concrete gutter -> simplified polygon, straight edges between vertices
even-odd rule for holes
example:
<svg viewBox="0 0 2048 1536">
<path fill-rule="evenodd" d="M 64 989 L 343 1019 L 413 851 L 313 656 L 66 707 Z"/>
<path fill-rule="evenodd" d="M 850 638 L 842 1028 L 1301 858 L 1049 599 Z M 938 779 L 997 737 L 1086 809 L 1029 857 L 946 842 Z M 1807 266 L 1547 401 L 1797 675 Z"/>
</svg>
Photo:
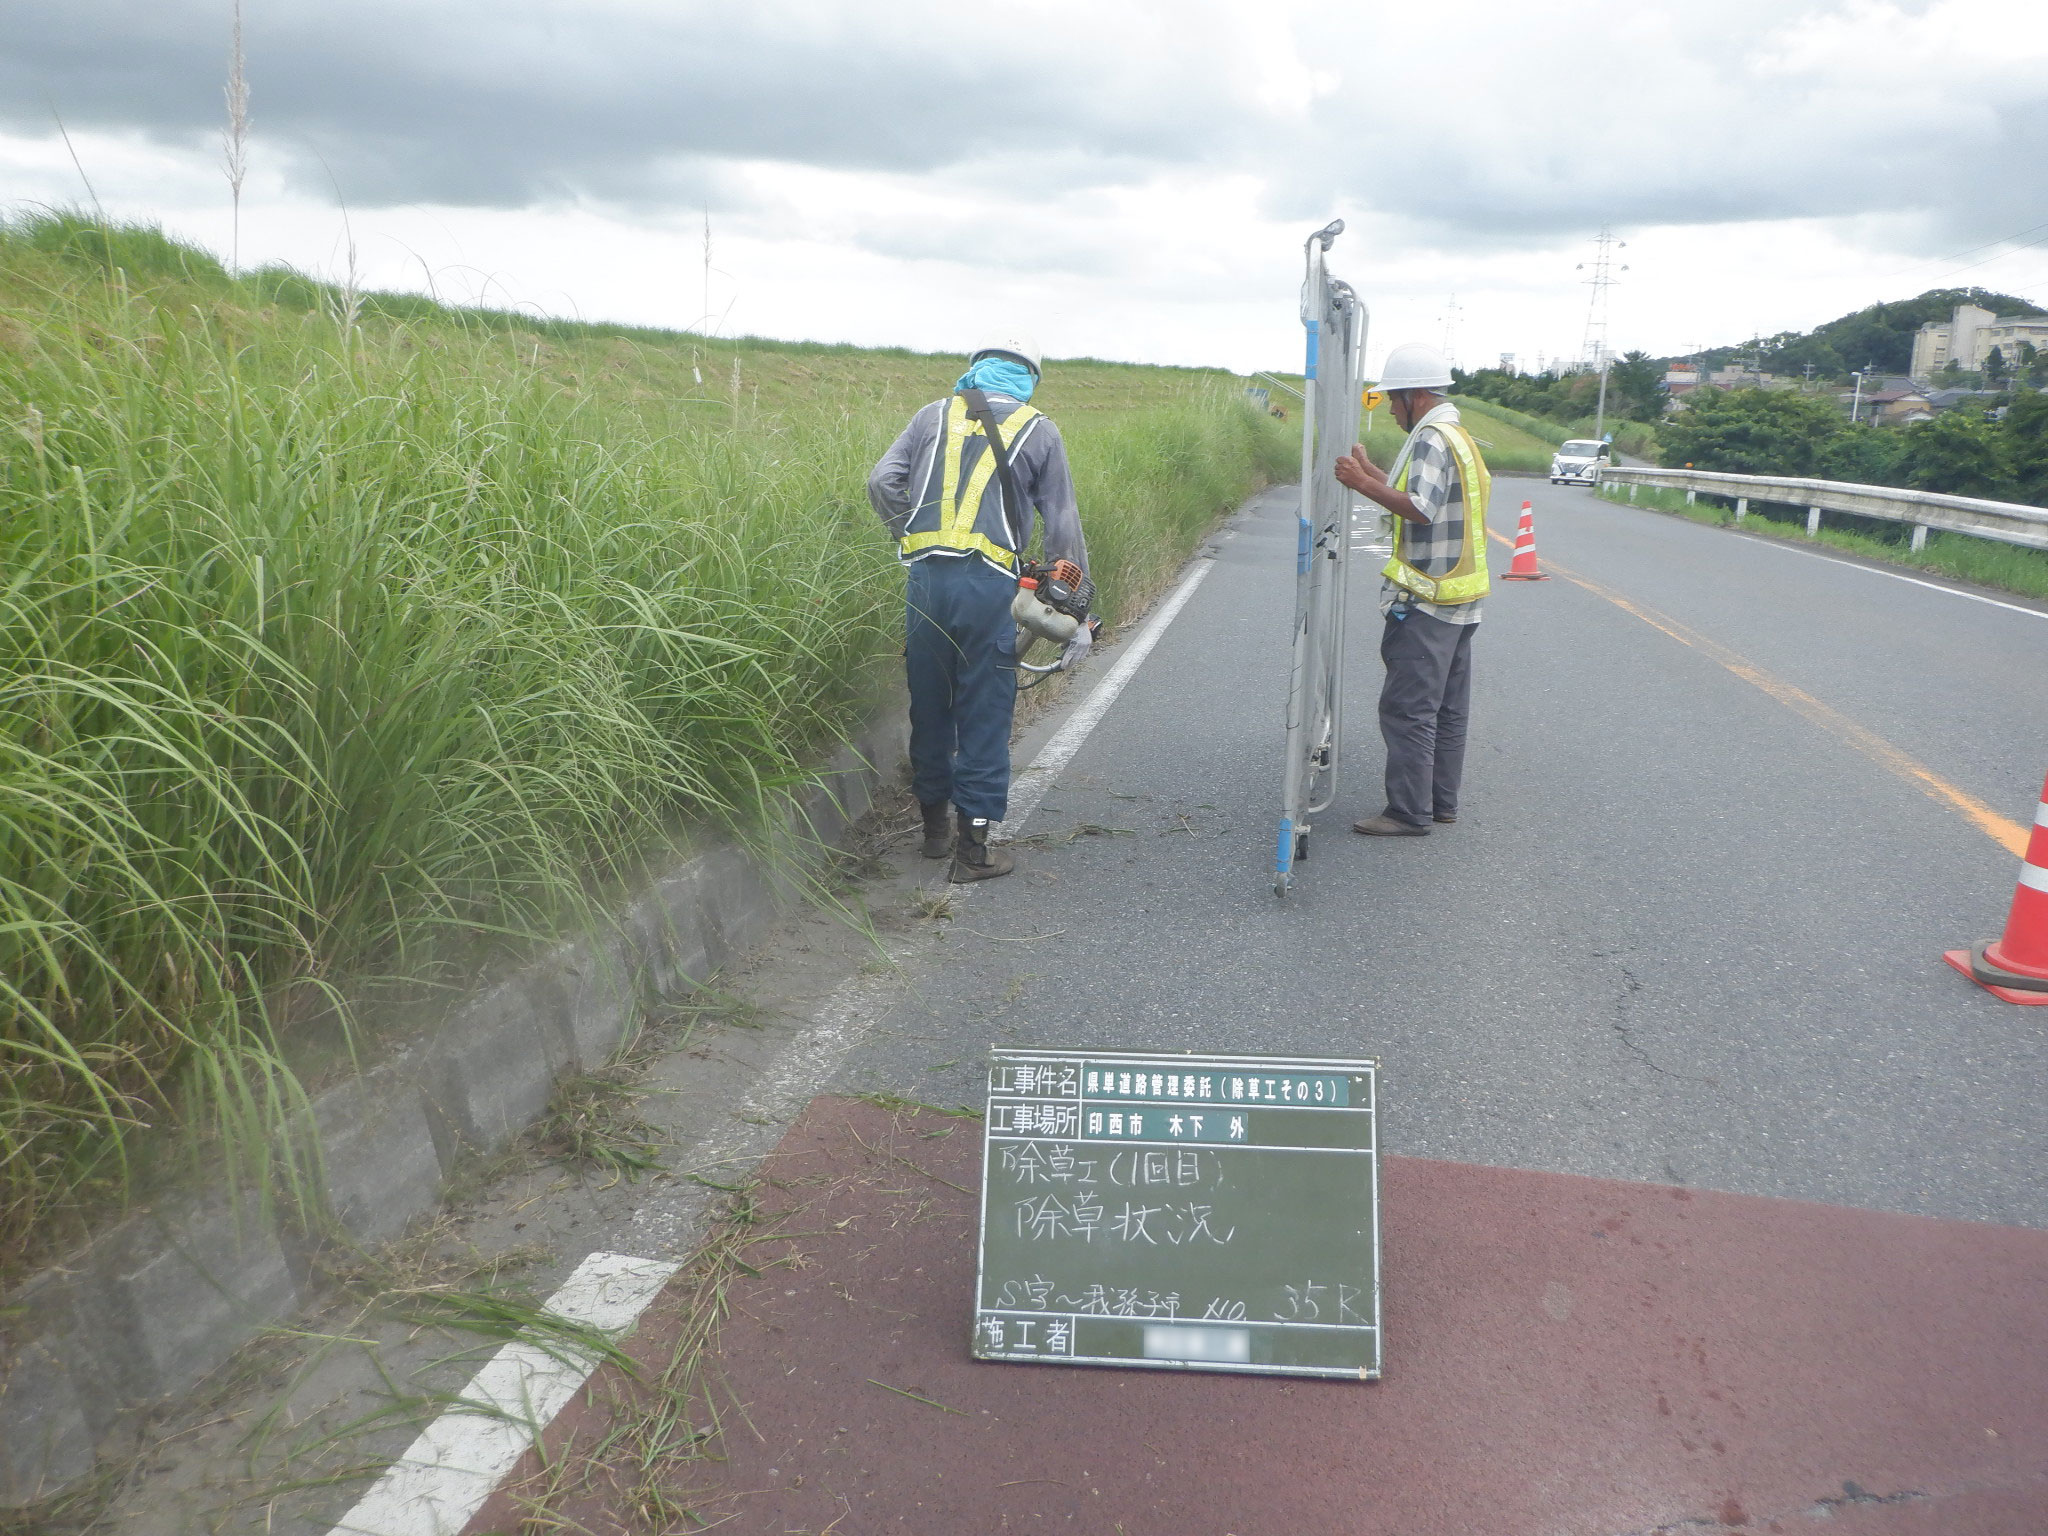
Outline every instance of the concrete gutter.
<svg viewBox="0 0 2048 1536">
<path fill-rule="evenodd" d="M 440 1206 L 444 1185 L 464 1155 L 500 1150 L 545 1110 L 558 1080 L 601 1066 L 624 1041 L 648 1002 L 684 996 L 759 940 L 798 892 L 798 872 L 727 840 L 676 865 L 629 902 L 603 937 L 567 943 L 461 1001 L 395 1057 L 314 1097 L 311 1117 L 319 1148 L 316 1196 L 332 1232 L 309 1232 L 284 1200 L 231 1199 L 224 1174 L 206 1188 L 132 1215 L 0 1299 L 0 1509 L 42 1502 L 92 1473 L 107 1445 L 147 1409 L 188 1393 L 254 1335 L 291 1317 L 311 1298 L 313 1260 L 323 1241 L 370 1245 L 388 1240 Z M 780 834 L 802 863 L 838 846 L 885 787 L 899 782 L 907 745 L 907 715 L 895 698 L 790 802 Z"/>
</svg>

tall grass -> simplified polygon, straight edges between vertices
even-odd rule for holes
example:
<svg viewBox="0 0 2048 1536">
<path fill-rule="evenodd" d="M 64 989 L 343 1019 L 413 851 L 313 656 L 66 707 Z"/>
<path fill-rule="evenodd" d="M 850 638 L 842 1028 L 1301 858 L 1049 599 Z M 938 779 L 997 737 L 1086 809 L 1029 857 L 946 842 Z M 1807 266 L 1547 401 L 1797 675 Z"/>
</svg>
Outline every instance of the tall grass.
<svg viewBox="0 0 2048 1536">
<path fill-rule="evenodd" d="M 0 860 L 0 1246 L 60 1228 L 59 1215 L 129 1188 L 137 1146 L 219 1147 L 258 1184 L 306 1073 L 359 1049 L 357 1003 L 394 991 L 461 982 L 497 953 L 595 916 L 604 896 L 693 823 L 747 828 L 869 704 L 898 647 L 900 579 L 862 491 L 866 469 L 914 405 L 944 392 L 959 361 L 754 344 L 709 355 L 702 340 L 466 315 L 420 301 L 335 304 L 333 290 L 286 272 L 240 278 L 152 232 L 46 217 L 0 231 Z M 1265 424 L 1199 376 L 1134 369 L 1120 410 L 1110 367 L 1075 369 L 1068 429 L 1105 601 L 1126 607 L 1172 568 L 1216 511 L 1249 488 L 1276 450 Z"/>
</svg>

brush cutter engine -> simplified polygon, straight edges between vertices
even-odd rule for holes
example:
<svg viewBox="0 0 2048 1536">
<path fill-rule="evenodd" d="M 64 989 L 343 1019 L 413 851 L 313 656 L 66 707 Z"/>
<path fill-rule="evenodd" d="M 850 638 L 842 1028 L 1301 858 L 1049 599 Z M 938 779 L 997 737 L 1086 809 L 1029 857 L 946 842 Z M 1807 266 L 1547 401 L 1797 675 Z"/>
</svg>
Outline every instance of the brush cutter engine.
<svg viewBox="0 0 2048 1536">
<path fill-rule="evenodd" d="M 1062 560 L 1043 565 L 1028 561 L 1021 564 L 1019 589 L 1012 606 L 1012 615 L 1017 624 L 1016 651 L 1020 671 L 1043 675 L 1061 669 L 1058 660 L 1048 665 L 1034 665 L 1021 660 L 1033 642 L 1043 639 L 1065 648 L 1084 625 L 1093 636 L 1101 622 L 1088 614 L 1095 594 L 1094 584 L 1073 562 Z"/>
</svg>

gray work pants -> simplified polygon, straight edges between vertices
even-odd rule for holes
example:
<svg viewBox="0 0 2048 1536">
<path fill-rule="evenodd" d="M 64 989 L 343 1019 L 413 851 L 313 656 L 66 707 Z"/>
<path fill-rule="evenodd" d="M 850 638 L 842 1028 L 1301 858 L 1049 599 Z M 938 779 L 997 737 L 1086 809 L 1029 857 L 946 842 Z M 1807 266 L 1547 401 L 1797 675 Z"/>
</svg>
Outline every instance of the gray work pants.
<svg viewBox="0 0 2048 1536">
<path fill-rule="evenodd" d="M 1471 679 L 1471 648 L 1477 624 L 1453 624 L 1411 609 L 1405 618 L 1386 617 L 1381 649 L 1386 675 L 1378 709 L 1386 753 L 1386 815 L 1412 825 L 1429 826 L 1434 816 L 1456 816 L 1466 741 Z"/>
</svg>

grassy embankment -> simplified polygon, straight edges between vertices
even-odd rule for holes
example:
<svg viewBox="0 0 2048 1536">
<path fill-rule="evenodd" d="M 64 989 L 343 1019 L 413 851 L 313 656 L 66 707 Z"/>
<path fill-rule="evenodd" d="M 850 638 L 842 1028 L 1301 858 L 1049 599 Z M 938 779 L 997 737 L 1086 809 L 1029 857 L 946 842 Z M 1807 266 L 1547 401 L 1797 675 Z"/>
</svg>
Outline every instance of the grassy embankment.
<svg viewBox="0 0 2048 1536">
<path fill-rule="evenodd" d="M 1566 440 L 1560 429 L 1554 437 L 1540 435 L 1531 425 L 1549 429 L 1551 425 L 1481 400 L 1458 396 L 1453 399 L 1481 447 L 1490 468 L 1542 472 L 1551 464 L 1553 444 Z M 1384 406 L 1360 418 L 1361 437 L 1370 457 L 1384 468 L 1392 463 L 1406 438 Z M 1298 418 L 1302 402 L 1275 390 L 1272 398 L 1289 412 L 1290 425 Z M 1299 389 L 1302 382 L 1298 375 L 1276 375 Z"/>
<path fill-rule="evenodd" d="M 1840 527 L 1841 515 L 1833 513 L 1837 526 L 1823 525 L 1816 539 L 1806 536 L 1804 509 L 1760 504 L 1753 501 L 1741 527 L 1747 532 L 1797 543 L 1816 543 L 1889 564 L 1932 572 L 1985 586 L 2037 598 L 2048 598 L 2048 553 L 1960 534 L 1931 529 L 1923 551 L 1911 550 L 1909 527 L 1856 518 L 1863 530 Z M 1604 498 L 1723 527 L 1734 527 L 1733 500 L 1703 494 L 1689 506 L 1682 491 L 1650 486 L 1635 487 L 1636 501 L 1629 503 L 1629 487 L 1613 482 L 1597 489 Z"/>
<path fill-rule="evenodd" d="M 1546 470 L 1550 461 L 1550 449 L 1569 440 L 1597 437 L 1594 417 L 1588 416 L 1567 427 L 1555 422 L 1475 397 L 1460 396 L 1457 403 L 1464 409 L 1513 429 L 1543 445 L 1541 464 L 1514 464 L 1506 467 Z M 1641 422 L 1609 419 L 1604 430 L 1612 432 L 1615 448 L 1621 455 L 1655 464 L 1659 462 L 1655 429 Z"/>
<path fill-rule="evenodd" d="M 292 1173 L 267 1161 L 311 1071 L 360 1050 L 364 1004 L 462 983 L 491 959 L 598 917 L 608 897 L 697 825 L 758 831 L 774 801 L 871 705 L 899 647 L 900 577 L 864 497 L 864 473 L 914 407 L 949 390 L 961 359 L 693 336 L 443 308 L 421 299 L 347 293 L 284 271 L 237 277 L 153 232 L 39 218 L 0 229 L 0 528 L 7 568 L 0 636 L 0 1253 L 70 1235 L 76 1211 L 132 1194 L 136 1167 L 211 1148 L 256 1184 Z M 1249 410 L 1223 374 L 1076 362 L 1054 366 L 1039 400 L 1068 434 L 1105 612 L 1130 614 L 1167 579 L 1217 513 L 1294 457 L 1284 429 Z"/>
</svg>

